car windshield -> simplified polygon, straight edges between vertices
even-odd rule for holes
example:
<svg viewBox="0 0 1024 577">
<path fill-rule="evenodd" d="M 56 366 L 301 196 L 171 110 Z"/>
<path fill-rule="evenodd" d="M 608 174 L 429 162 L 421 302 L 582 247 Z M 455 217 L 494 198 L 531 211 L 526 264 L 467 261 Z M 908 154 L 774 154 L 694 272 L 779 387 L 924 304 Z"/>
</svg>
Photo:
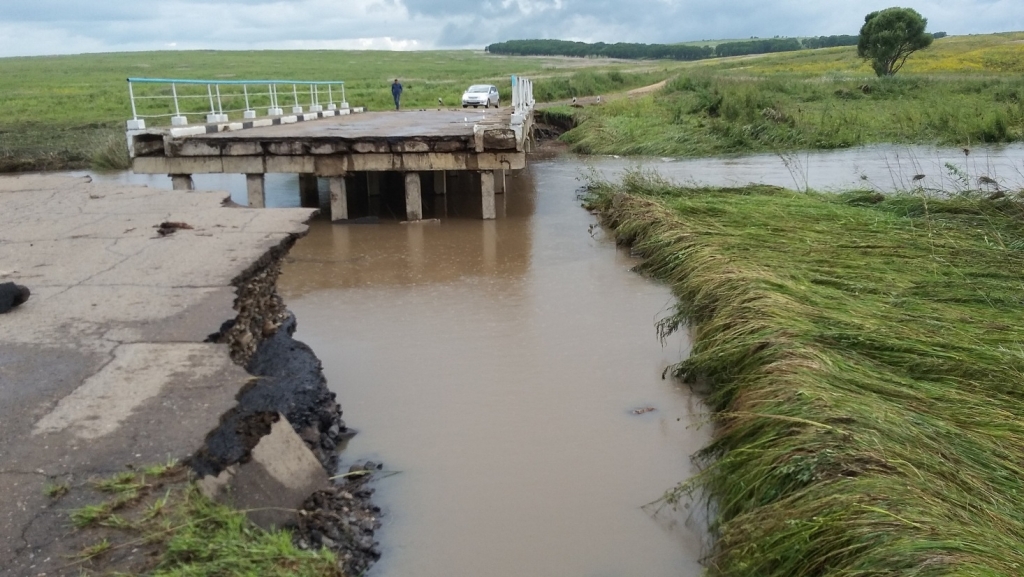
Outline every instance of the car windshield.
<svg viewBox="0 0 1024 577">
<path fill-rule="evenodd" d="M 469 93 L 488 93 L 490 89 L 490 85 L 474 85 L 469 87 L 467 91 Z"/>
</svg>

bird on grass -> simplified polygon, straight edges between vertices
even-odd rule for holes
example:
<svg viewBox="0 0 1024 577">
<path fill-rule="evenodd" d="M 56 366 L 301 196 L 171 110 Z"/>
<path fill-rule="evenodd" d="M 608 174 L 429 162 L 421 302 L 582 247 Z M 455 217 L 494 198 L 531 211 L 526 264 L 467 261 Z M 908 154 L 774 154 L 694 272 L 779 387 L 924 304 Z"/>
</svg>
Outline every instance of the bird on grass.
<svg viewBox="0 0 1024 577">
<path fill-rule="evenodd" d="M 440 98 L 439 96 L 438 101 L 439 106 L 443 106 L 443 102 L 441 96 Z"/>
<path fill-rule="evenodd" d="M 601 102 L 601 97 L 599 94 L 596 98 L 596 101 L 599 105 Z"/>
<path fill-rule="evenodd" d="M 576 104 L 577 102 L 577 98 L 574 96 L 572 99 L 572 104 Z"/>
</svg>

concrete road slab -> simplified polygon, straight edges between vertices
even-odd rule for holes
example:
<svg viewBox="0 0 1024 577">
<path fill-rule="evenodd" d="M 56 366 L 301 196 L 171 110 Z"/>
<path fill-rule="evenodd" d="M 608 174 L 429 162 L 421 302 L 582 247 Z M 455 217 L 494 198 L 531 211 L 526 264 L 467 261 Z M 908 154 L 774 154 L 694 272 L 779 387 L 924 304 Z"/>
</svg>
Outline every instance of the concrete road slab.
<svg viewBox="0 0 1024 577">
<path fill-rule="evenodd" d="M 229 359 L 228 346 L 202 342 L 235 315 L 236 279 L 272 254 L 279 254 L 304 232 L 312 210 L 224 208 L 221 194 L 157 190 L 137 186 L 92 184 L 89 179 L 41 175 L 0 177 L 0 280 L 25 284 L 33 291 L 30 300 L 0 317 L 0 495 L 0 574 L 33 575 L 53 565 L 62 532 L 67 532 L 67 512 L 50 507 L 42 491 L 48 480 L 67 477 L 78 479 L 120 471 L 127 464 L 150 464 L 190 455 L 203 445 L 207 433 L 217 427 L 221 416 L 235 406 L 237 393 L 252 377 Z M 191 227 L 163 237 L 152 227 L 168 220 L 189 223 Z"/>
</svg>

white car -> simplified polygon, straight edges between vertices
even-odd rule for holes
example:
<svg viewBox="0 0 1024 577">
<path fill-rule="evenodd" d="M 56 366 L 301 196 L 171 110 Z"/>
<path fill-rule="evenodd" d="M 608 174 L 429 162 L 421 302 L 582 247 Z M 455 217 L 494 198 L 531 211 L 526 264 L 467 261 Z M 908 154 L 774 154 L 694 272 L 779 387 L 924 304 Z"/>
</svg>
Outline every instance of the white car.
<svg viewBox="0 0 1024 577">
<path fill-rule="evenodd" d="M 462 105 L 464 108 L 470 106 L 476 107 L 481 106 L 488 107 L 492 105 L 497 109 L 499 106 L 499 96 L 498 89 L 493 85 L 472 85 L 462 94 Z"/>
</svg>

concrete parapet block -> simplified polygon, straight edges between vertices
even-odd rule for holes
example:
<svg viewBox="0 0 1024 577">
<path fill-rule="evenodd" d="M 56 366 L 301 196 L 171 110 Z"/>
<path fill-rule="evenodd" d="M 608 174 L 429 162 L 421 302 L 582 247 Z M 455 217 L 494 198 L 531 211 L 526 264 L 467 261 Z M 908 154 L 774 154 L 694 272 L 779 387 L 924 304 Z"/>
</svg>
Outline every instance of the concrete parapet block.
<svg viewBox="0 0 1024 577">
<path fill-rule="evenodd" d="M 309 108 L 309 112 L 319 112 L 323 111 L 323 106 L 321 105 L 311 105 Z"/>
<path fill-rule="evenodd" d="M 337 110 L 338 106 L 334 103 L 330 103 L 328 106 L 327 110 L 332 111 Z"/>
<path fill-rule="evenodd" d="M 186 116 L 182 115 L 171 116 L 171 126 L 184 126 L 188 125 L 188 120 Z"/>
<path fill-rule="evenodd" d="M 257 114 L 255 110 L 247 110 L 243 111 L 243 119 L 250 120 L 254 120 L 257 116 Z"/>
<path fill-rule="evenodd" d="M 127 130 L 143 130 L 146 128 L 145 119 L 134 119 L 127 121 Z"/>
<path fill-rule="evenodd" d="M 268 108 L 268 116 L 282 116 L 283 114 L 283 109 L 279 107 L 270 107 L 272 108 Z"/>
<path fill-rule="evenodd" d="M 294 523 L 299 509 L 310 495 L 327 487 L 330 482 L 323 467 L 283 415 L 278 413 L 276 422 L 271 424 L 269 433 L 263 435 L 252 449 L 248 460 L 229 466 L 217 476 L 208 475 L 196 482 L 202 493 L 211 499 L 245 511 L 250 521 L 263 528 L 280 527 Z"/>
<path fill-rule="evenodd" d="M 301 106 L 293 106 L 291 110 L 293 114 L 302 114 L 303 112 L 303 107 Z"/>
</svg>

